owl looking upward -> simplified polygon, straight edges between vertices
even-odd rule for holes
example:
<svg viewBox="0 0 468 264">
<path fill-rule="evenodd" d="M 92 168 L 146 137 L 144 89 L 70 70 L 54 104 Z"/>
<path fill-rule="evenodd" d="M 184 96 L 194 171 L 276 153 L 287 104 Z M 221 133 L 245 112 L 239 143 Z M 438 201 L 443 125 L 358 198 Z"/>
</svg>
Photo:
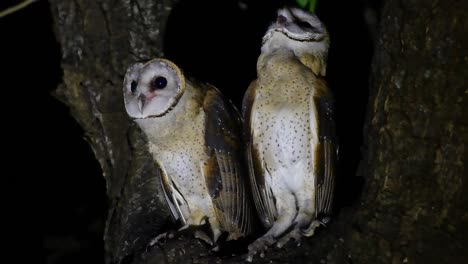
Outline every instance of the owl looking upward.
<svg viewBox="0 0 468 264">
<path fill-rule="evenodd" d="M 286 8 L 278 11 L 277 20 L 269 28 L 264 37 L 260 55 L 257 64 L 257 79 L 251 83 L 244 97 L 243 106 L 243 114 L 245 121 L 246 148 L 250 178 L 256 208 L 263 224 L 269 231 L 250 245 L 248 260 L 276 242 L 280 248 L 291 238 L 299 242 L 302 236 L 312 236 L 316 227 L 325 221 L 331 212 L 334 193 L 334 168 L 337 152 L 335 141 L 335 127 L 333 117 L 333 105 L 332 96 L 324 80 L 329 42 L 328 34 L 324 26 L 316 16 L 296 8 Z"/>
<path fill-rule="evenodd" d="M 215 87 L 187 79 L 175 64 L 165 59 L 155 59 L 145 63 L 137 63 L 129 67 L 125 76 L 123 89 L 126 112 L 139 126 L 147 137 L 149 150 L 158 168 L 157 172 L 162 184 L 166 200 L 174 219 L 181 223 L 183 227 L 209 224 L 212 232 L 211 242 L 215 243 L 223 231 L 229 233 L 227 240 L 236 239 L 249 233 L 251 229 L 252 212 L 243 171 L 240 144 L 240 119 L 232 105 L 224 99 Z"/>
</svg>

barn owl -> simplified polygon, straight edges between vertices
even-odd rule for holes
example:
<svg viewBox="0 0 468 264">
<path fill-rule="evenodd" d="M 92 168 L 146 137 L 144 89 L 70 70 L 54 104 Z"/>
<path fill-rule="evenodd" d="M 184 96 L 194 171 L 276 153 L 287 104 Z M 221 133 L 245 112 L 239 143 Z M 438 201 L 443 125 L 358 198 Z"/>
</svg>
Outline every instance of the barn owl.
<svg viewBox="0 0 468 264">
<path fill-rule="evenodd" d="M 328 34 L 324 26 L 316 16 L 296 8 L 286 8 L 278 10 L 277 19 L 269 28 L 264 36 L 260 55 L 257 62 L 257 79 L 252 82 L 244 96 L 242 112 L 244 117 L 247 159 L 255 206 L 263 224 L 269 230 L 249 246 L 248 260 L 276 242 L 279 248 L 292 238 L 299 243 L 302 236 L 311 236 L 316 228 L 328 220 L 332 210 L 332 202 L 334 194 L 334 168 L 337 151 L 335 143 L 335 127 L 333 117 L 333 105 L 332 96 L 324 79 L 329 42 Z"/>
<path fill-rule="evenodd" d="M 171 61 L 164 59 L 154 59 L 146 63 L 136 63 L 128 68 L 124 81 L 124 100 L 127 113 L 139 126 L 147 137 L 149 150 L 158 168 L 158 176 L 162 184 L 166 201 L 174 219 L 182 225 L 182 229 L 189 226 L 198 226 L 208 224 L 212 234 L 208 236 L 210 244 L 215 244 L 222 233 L 228 232 L 227 241 L 248 235 L 252 229 L 252 214 L 253 208 L 247 192 L 247 177 L 243 174 L 240 127 L 240 116 L 230 102 L 224 100 L 219 92 L 215 87 L 186 78 L 180 69 Z"/>
</svg>

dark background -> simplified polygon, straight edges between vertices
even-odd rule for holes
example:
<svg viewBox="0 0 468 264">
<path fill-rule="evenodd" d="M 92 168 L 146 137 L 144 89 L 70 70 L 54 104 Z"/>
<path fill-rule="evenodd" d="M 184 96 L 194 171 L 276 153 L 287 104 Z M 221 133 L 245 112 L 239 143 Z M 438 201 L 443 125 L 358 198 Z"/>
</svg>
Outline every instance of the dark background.
<svg viewBox="0 0 468 264">
<path fill-rule="evenodd" d="M 34 257 L 36 263 L 103 263 L 104 256 L 103 235 L 107 206 L 104 178 L 80 127 L 70 115 L 68 109 L 50 94 L 61 82 L 60 47 L 55 38 L 48 3 L 40 1 L 0 20 L 3 91 L 3 128 L 7 159 L 8 183 L 6 212 L 13 233 L 10 240 L 17 258 Z M 274 17 L 276 8 L 295 1 L 244 1 L 249 5 L 247 10 L 240 9 L 236 1 L 182 1 L 174 9 L 168 22 L 164 49 L 167 57 L 177 63 L 187 74 L 215 85 L 239 107 L 245 90 L 256 75 L 255 66 L 260 49 L 261 37 Z M 340 156 L 338 196 L 338 208 L 352 205 L 359 193 L 362 180 L 355 175 L 361 155 L 362 130 L 367 102 L 369 67 L 372 54 L 372 44 L 369 29 L 364 20 L 364 8 L 377 8 L 378 4 L 365 1 L 322 1 L 317 5 L 317 14 L 326 25 L 331 37 L 327 78 L 336 100 L 336 117 L 340 146 Z M 17 1 L 3 1 L 0 5 L 2 9 Z"/>
<path fill-rule="evenodd" d="M 62 73 L 60 66 L 60 47 L 55 38 L 52 26 L 52 21 L 47 1 L 40 1 L 15 13 L 0 19 L 2 76 L 5 81 L 1 86 L 4 90 L 2 100 L 10 110 L 3 111 L 4 121 L 1 129 L 8 134 L 4 144 L 12 145 L 8 151 L 4 151 L 13 161 L 6 164 L 15 173 L 7 175 L 12 179 L 13 187 L 7 190 L 8 215 L 11 220 L 11 225 L 6 226 L 11 233 L 11 239 L 5 240 L 15 249 L 12 263 L 104 263 L 103 232 L 107 207 L 105 184 L 98 162 L 94 159 L 93 152 L 85 140 L 83 131 L 71 116 L 66 106 L 51 96 L 51 92 L 61 83 Z M 2 9 L 9 4 L 2 1 Z"/>
</svg>

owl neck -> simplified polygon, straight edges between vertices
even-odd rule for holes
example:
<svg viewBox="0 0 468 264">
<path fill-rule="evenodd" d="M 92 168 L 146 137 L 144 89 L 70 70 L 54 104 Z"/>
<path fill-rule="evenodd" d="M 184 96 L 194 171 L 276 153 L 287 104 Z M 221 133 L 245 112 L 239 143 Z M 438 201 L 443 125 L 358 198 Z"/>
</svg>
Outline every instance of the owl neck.
<svg viewBox="0 0 468 264">
<path fill-rule="evenodd" d="M 180 131 L 187 122 L 189 125 L 194 118 L 193 115 L 197 113 L 194 111 L 195 105 L 192 101 L 193 95 L 193 90 L 191 87 L 187 87 L 187 88 L 175 106 L 165 114 L 161 116 L 141 119 L 136 119 L 135 121 L 143 131 L 147 135 L 149 140 L 154 142 L 159 140 L 159 139 L 172 134 L 176 131 Z"/>
<path fill-rule="evenodd" d="M 294 41 L 290 39 L 282 33 L 275 32 L 271 38 L 262 46 L 262 52 L 257 63 L 257 71 L 262 68 L 268 63 L 270 59 L 278 57 L 282 58 L 299 60 L 302 64 L 311 69 L 314 74 L 318 76 L 325 76 L 327 64 L 326 65 L 328 46 L 328 40 L 321 42 Z"/>
</svg>

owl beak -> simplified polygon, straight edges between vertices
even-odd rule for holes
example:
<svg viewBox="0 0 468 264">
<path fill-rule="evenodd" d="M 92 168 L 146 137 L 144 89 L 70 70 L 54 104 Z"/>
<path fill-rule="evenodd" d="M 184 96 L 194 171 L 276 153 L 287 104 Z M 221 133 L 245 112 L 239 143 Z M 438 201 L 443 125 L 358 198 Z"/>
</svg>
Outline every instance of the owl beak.
<svg viewBox="0 0 468 264">
<path fill-rule="evenodd" d="M 141 114 L 143 114 L 143 109 L 145 105 L 146 101 L 146 97 L 142 94 L 138 97 L 138 107 Z"/>
</svg>

